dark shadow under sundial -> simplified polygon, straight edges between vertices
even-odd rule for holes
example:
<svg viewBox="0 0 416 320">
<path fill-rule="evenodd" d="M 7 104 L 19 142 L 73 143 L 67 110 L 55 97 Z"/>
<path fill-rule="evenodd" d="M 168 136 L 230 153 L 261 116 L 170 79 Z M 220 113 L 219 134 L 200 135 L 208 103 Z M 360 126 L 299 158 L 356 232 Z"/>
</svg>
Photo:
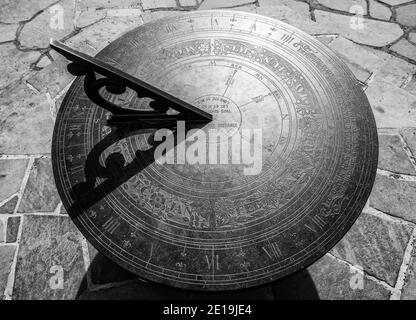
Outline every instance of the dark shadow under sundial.
<svg viewBox="0 0 416 320">
<path fill-rule="evenodd" d="M 110 260 L 99 253 L 93 258 L 77 292 L 76 299 L 81 300 L 194 300 L 229 300 L 320 300 L 317 288 L 308 270 L 304 269 L 278 280 L 265 285 L 244 289 L 230 291 L 216 292 L 206 292 L 176 288 L 138 278 L 135 274 L 131 273 Z M 87 282 L 92 283 L 97 286 L 112 283 L 120 282 L 120 285 L 115 285 L 109 288 L 96 291 L 87 289 Z"/>
</svg>

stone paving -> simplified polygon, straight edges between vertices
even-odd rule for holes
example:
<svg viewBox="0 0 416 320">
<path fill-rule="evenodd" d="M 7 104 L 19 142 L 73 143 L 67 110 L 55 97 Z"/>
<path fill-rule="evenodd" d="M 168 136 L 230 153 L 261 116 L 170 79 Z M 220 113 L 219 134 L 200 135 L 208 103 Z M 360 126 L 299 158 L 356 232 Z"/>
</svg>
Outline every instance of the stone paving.
<svg viewBox="0 0 416 320">
<path fill-rule="evenodd" d="M 416 32 L 416 1 L 402 0 L 204 0 L 9 0 L 0 2 L 0 281 L 0 294 L 3 299 L 89 299 L 112 298 L 155 299 L 171 298 L 196 299 L 213 298 L 318 299 L 416 299 Z M 380 144 L 379 164 L 374 189 L 362 214 L 353 227 L 334 249 L 306 270 L 270 285 L 233 294 L 205 294 L 184 291 L 147 283 L 115 265 L 97 252 L 75 228 L 63 208 L 54 186 L 50 155 L 52 131 L 57 110 L 73 78 L 65 71 L 66 61 L 48 49 L 49 38 L 55 38 L 90 54 L 95 54 L 109 43 L 130 29 L 156 18 L 177 12 L 212 8 L 229 8 L 262 14 L 287 22 L 311 34 L 334 50 L 346 62 L 362 85 L 371 103 L 377 122 Z"/>
</svg>

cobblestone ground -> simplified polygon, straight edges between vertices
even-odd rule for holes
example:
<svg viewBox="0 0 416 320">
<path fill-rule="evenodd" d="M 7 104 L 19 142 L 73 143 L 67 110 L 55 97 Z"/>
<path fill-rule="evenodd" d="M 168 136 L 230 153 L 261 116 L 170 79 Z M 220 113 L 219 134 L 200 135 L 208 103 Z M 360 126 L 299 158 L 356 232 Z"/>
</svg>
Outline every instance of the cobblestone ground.
<svg viewBox="0 0 416 320">
<path fill-rule="evenodd" d="M 416 299 L 416 1 L 400 0 L 257 0 L 159 0 L 7 0 L 0 3 L 0 276 L 0 294 L 5 299 L 140 298 L 138 299 L 229 297 L 252 298 L 390 299 Z M 91 247 L 75 228 L 63 208 L 53 183 L 50 154 L 52 131 L 57 110 L 73 77 L 66 72 L 66 62 L 48 49 L 49 38 L 53 37 L 90 54 L 94 54 L 125 32 L 150 20 L 179 11 L 198 10 L 212 8 L 230 8 L 258 13 L 284 21 L 308 32 L 329 46 L 345 60 L 363 86 L 373 108 L 379 132 L 380 152 L 376 182 L 368 203 L 361 216 L 345 237 L 334 249 L 305 271 L 268 286 L 231 295 L 202 295 L 149 284 L 116 266 Z"/>
</svg>

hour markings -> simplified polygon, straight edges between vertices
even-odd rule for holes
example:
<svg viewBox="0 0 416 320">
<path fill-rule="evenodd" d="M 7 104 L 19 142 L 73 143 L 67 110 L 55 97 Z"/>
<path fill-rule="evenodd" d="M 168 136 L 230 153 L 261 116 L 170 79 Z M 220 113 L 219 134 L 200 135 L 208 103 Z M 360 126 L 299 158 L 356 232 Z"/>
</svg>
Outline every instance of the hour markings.
<svg viewBox="0 0 416 320">
<path fill-rule="evenodd" d="M 129 43 L 132 47 L 139 48 L 140 48 L 142 44 L 137 40 L 135 39 L 131 40 L 130 39 Z"/>
<path fill-rule="evenodd" d="M 211 258 L 210 259 L 208 255 L 205 255 L 205 260 L 207 264 L 207 269 L 210 270 L 214 271 L 215 270 L 219 270 L 219 256 L 217 255 L 212 254 Z"/>
<path fill-rule="evenodd" d="M 177 29 L 177 27 L 173 24 L 166 24 L 165 27 L 165 31 L 168 33 L 174 33 Z"/>
<path fill-rule="evenodd" d="M 70 143 L 69 141 L 66 147 L 69 148 L 75 148 L 77 149 L 85 146 L 85 144 L 82 140 L 82 142 L 75 143 Z M 79 141 L 77 140 L 75 140 L 75 142 Z"/>
<path fill-rule="evenodd" d="M 219 25 L 217 18 L 214 18 L 212 15 L 211 18 L 211 29 L 213 29 L 215 25 L 215 27 L 218 27 Z"/>
<path fill-rule="evenodd" d="M 290 44 L 294 39 L 293 35 L 292 34 L 288 34 L 286 33 L 282 35 L 281 40 L 283 43 L 283 44 L 287 43 Z"/>
<path fill-rule="evenodd" d="M 266 246 L 262 247 L 262 249 L 270 259 L 275 260 L 279 259 L 282 256 L 282 252 L 276 242 L 271 242 L 273 243 L 270 243 Z"/>
<path fill-rule="evenodd" d="M 103 225 L 103 227 L 105 231 L 111 233 L 109 234 L 113 234 L 116 229 L 120 226 L 120 222 L 115 218 L 114 217 L 110 217 Z"/>
<path fill-rule="evenodd" d="M 306 224 L 305 223 L 305 227 L 312 231 L 312 232 L 316 233 L 320 230 L 323 230 L 326 224 L 326 222 L 321 216 L 317 215 L 313 217 L 312 217 L 310 222 Z"/>
<path fill-rule="evenodd" d="M 155 251 L 160 247 L 158 246 L 153 243 L 151 243 L 151 245 L 148 259 L 146 263 L 146 267 L 147 267 L 151 260 Z"/>
<path fill-rule="evenodd" d="M 81 165 L 78 165 L 71 167 L 71 174 L 75 174 L 82 173 L 84 169 L 84 164 L 79 164 Z"/>
<path fill-rule="evenodd" d="M 254 31 L 256 31 L 256 22 L 258 21 L 255 21 L 249 28 L 250 33 Z"/>
</svg>

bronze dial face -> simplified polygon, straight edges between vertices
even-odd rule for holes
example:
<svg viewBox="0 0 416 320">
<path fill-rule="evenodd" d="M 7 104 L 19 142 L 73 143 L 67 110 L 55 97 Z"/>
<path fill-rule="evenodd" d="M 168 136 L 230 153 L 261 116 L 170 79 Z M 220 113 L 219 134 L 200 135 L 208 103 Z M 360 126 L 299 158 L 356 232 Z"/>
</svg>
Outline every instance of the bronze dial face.
<svg viewBox="0 0 416 320">
<path fill-rule="evenodd" d="M 370 193 L 376 170 L 378 146 L 375 122 L 367 98 L 347 66 L 329 49 L 312 37 L 284 23 L 261 16 L 242 12 L 217 10 L 195 12 L 172 16 L 140 26 L 114 41 L 98 54 L 97 58 L 201 108 L 214 115 L 214 120 L 201 129 L 208 137 L 211 129 L 221 130 L 224 144 L 236 137 L 251 148 L 243 152 L 234 148 L 222 152 L 224 162 L 210 162 L 208 154 L 213 141 L 206 139 L 207 158 L 196 163 L 188 163 L 180 154 L 190 145 L 190 141 L 180 142 L 173 147 L 175 163 L 159 164 L 155 159 L 154 130 L 124 133 L 106 126 L 106 111 L 89 101 L 82 86 L 82 78 L 77 78 L 67 93 L 58 114 L 53 140 L 53 164 L 57 187 L 68 213 L 86 238 L 101 252 L 125 268 L 147 279 L 183 288 L 203 290 L 227 290 L 249 287 L 275 280 L 307 266 L 324 254 L 341 239 L 359 215 Z M 128 91 L 120 96 L 106 93 L 108 99 L 119 105 L 139 109 L 149 108 L 149 100 Z M 254 139 L 254 132 L 260 132 L 260 139 Z"/>
</svg>

